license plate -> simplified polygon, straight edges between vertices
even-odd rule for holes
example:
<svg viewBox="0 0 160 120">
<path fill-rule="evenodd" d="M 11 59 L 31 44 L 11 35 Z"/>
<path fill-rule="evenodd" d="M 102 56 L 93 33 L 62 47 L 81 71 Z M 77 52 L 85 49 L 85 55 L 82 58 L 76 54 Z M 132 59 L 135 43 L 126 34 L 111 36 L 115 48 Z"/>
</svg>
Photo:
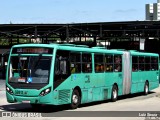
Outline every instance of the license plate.
<svg viewBox="0 0 160 120">
<path fill-rule="evenodd" d="M 19 77 L 18 82 L 25 82 L 25 78 L 20 78 Z"/>
<path fill-rule="evenodd" d="M 22 101 L 22 103 L 30 103 L 30 101 L 26 100 L 27 101 Z"/>
</svg>

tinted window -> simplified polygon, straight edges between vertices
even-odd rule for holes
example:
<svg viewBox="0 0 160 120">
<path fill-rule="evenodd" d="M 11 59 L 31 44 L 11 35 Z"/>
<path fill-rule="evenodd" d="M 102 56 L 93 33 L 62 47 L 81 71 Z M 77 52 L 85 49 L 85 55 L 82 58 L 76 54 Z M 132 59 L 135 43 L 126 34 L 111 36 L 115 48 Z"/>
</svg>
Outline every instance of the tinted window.
<svg viewBox="0 0 160 120">
<path fill-rule="evenodd" d="M 144 71 L 145 69 L 145 57 L 140 56 L 139 59 L 139 69 L 140 71 Z"/>
<path fill-rule="evenodd" d="M 96 54 L 94 55 L 95 67 L 95 72 L 104 72 L 104 58 L 103 54 Z"/>
<path fill-rule="evenodd" d="M 150 71 L 151 69 L 151 63 L 150 58 L 151 57 L 147 56 L 145 58 L 145 71 Z"/>
<path fill-rule="evenodd" d="M 121 72 L 122 70 L 122 56 L 120 55 L 114 55 L 114 71 L 117 72 Z"/>
<path fill-rule="evenodd" d="M 79 53 L 77 53 L 73 52 L 75 53 L 70 53 L 70 71 L 72 74 L 75 73 L 80 73 L 81 71 L 81 54 Z"/>
<path fill-rule="evenodd" d="M 133 71 L 138 71 L 139 67 L 138 62 L 138 56 L 132 56 L 132 71 L 135 72 Z"/>
<path fill-rule="evenodd" d="M 158 70 L 158 57 L 151 57 L 151 70 Z"/>
<path fill-rule="evenodd" d="M 108 72 L 113 72 L 113 55 L 105 55 L 105 60 L 104 58 L 105 66 L 105 71 Z"/>
<path fill-rule="evenodd" d="M 87 73 L 93 72 L 92 71 L 92 58 L 91 54 L 83 53 L 82 56 L 82 72 Z"/>
</svg>

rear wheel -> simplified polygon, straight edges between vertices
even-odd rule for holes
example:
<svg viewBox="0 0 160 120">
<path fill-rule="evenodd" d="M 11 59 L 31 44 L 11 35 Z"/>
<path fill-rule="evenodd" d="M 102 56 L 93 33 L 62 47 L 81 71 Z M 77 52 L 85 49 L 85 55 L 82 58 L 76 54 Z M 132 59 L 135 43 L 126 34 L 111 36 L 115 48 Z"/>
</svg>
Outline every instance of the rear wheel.
<svg viewBox="0 0 160 120">
<path fill-rule="evenodd" d="M 149 92 L 149 84 L 146 80 L 144 88 L 144 93 L 146 96 Z"/>
<path fill-rule="evenodd" d="M 71 104 L 70 105 L 72 109 L 75 109 L 79 106 L 81 98 L 78 90 L 76 89 L 74 89 L 72 93 L 71 102 Z"/>
<path fill-rule="evenodd" d="M 118 97 L 118 89 L 116 85 L 115 84 L 112 88 L 112 92 L 111 99 L 114 103 L 117 99 Z"/>
</svg>

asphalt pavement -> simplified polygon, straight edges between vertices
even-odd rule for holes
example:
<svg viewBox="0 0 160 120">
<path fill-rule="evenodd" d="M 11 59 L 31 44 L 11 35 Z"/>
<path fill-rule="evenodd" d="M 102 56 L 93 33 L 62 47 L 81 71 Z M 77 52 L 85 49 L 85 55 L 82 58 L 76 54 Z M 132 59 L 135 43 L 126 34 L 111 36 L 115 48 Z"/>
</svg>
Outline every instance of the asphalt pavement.
<svg viewBox="0 0 160 120">
<path fill-rule="evenodd" d="M 0 91 L 4 91 L 5 89 L 5 80 L 0 79 Z"/>
</svg>

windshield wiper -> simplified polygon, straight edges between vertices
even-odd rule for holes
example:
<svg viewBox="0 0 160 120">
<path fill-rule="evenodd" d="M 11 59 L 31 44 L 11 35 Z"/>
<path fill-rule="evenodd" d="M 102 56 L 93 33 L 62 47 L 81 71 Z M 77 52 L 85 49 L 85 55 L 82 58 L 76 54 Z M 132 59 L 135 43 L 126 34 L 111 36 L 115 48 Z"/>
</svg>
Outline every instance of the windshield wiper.
<svg viewBox="0 0 160 120">
<path fill-rule="evenodd" d="M 21 70 L 23 69 L 21 60 L 20 59 L 20 55 L 22 54 L 18 54 L 18 62 L 19 60 L 18 68 L 18 72 L 20 76 L 21 78 L 22 76 L 22 72 L 21 74 L 22 71 Z"/>
<path fill-rule="evenodd" d="M 21 70 L 23 67 L 22 68 L 22 63 L 20 59 L 20 55 L 22 54 L 18 54 L 19 65 L 18 68 L 19 66 Z"/>
</svg>

